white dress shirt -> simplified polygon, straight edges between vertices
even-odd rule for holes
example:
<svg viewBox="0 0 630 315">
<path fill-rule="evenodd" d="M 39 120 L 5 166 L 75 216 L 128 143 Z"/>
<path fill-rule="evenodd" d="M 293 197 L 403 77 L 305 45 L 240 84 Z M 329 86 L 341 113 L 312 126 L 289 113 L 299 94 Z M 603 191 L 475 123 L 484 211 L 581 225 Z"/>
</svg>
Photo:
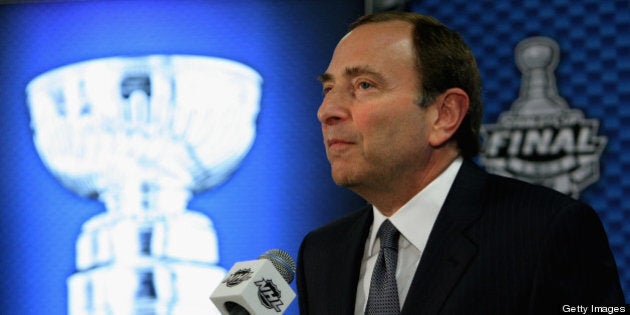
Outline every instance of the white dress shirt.
<svg viewBox="0 0 630 315">
<path fill-rule="evenodd" d="M 460 156 L 453 161 L 449 167 L 427 186 L 405 204 L 389 218 L 400 233 L 396 277 L 398 289 L 400 306 L 402 308 L 421 257 L 436 219 L 463 161 Z M 374 219 L 365 245 L 357 291 L 355 306 L 355 314 L 360 315 L 364 314 L 367 302 L 372 274 L 380 248 L 380 243 L 376 236 L 381 224 L 388 218 L 381 214 L 376 207 L 373 207 Z"/>
</svg>

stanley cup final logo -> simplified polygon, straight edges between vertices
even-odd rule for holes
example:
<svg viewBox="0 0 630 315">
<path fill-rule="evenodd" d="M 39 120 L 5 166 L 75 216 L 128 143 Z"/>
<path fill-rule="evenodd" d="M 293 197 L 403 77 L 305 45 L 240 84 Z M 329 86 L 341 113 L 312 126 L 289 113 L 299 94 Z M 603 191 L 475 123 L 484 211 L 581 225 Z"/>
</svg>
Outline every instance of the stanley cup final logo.
<svg viewBox="0 0 630 315">
<path fill-rule="evenodd" d="M 522 74 L 520 95 L 509 110 L 501 114 L 498 123 L 481 126 L 484 145 L 481 161 L 488 171 L 547 186 L 577 198 L 582 189 L 599 179 L 599 159 L 607 142 L 605 137 L 597 135 L 599 123 L 596 119 L 586 119 L 580 110 L 570 109 L 564 99 L 559 96 L 555 81 L 554 71 L 559 61 L 559 48 L 556 42 L 547 37 L 532 37 L 524 40 L 518 44 L 515 51 L 516 63 Z"/>
<path fill-rule="evenodd" d="M 193 193 L 212 188 L 226 181 L 250 149 L 255 137 L 256 120 L 259 109 L 261 76 L 250 68 L 230 60 L 198 56 L 180 56 L 152 55 L 139 57 L 118 57 L 92 60 L 59 68 L 42 74 L 28 84 L 27 93 L 35 146 L 46 167 L 65 187 L 81 196 L 95 198 L 105 204 L 106 212 L 91 218 L 84 225 L 76 243 L 76 272 L 68 278 L 68 309 L 70 315 L 99 314 L 131 314 L 174 315 L 207 314 L 216 309 L 206 297 L 224 278 L 226 271 L 218 265 L 218 242 L 212 223 L 205 215 L 185 208 Z"/>
</svg>

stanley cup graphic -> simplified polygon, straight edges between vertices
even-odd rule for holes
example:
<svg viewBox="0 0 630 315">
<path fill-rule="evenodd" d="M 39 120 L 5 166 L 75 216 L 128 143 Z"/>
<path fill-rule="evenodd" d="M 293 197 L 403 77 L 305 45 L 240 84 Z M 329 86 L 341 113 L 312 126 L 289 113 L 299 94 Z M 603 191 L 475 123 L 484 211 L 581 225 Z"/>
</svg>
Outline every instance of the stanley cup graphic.
<svg viewBox="0 0 630 315">
<path fill-rule="evenodd" d="M 558 115 L 569 109 L 565 100 L 561 97 L 558 94 L 554 72 L 558 64 L 560 50 L 558 44 L 552 39 L 545 37 L 532 37 L 520 42 L 515 49 L 515 57 L 517 65 L 522 74 L 521 90 L 519 97 L 514 103 L 511 108 L 512 114 L 532 116 L 541 115 Z"/>
<path fill-rule="evenodd" d="M 195 56 L 154 56 L 98 59 L 62 67 L 40 75 L 28 85 L 27 91 L 36 148 L 47 168 L 67 188 L 81 196 L 95 198 L 104 203 L 107 211 L 90 219 L 84 224 L 76 244 L 76 272 L 68 278 L 69 314 L 209 314 L 214 308 L 207 297 L 225 276 L 225 270 L 218 266 L 218 250 L 217 239 L 210 220 L 200 213 L 186 210 L 187 203 L 193 193 L 211 188 L 225 181 L 238 166 L 251 147 L 255 136 L 255 123 L 259 109 L 261 78 L 255 71 L 241 64 L 223 59 Z"/>
<path fill-rule="evenodd" d="M 560 49 L 556 41 L 550 38 L 537 36 L 524 39 L 515 47 L 515 60 L 522 76 L 520 93 L 509 109 L 501 114 L 497 123 L 482 126 L 482 135 L 485 140 L 481 162 L 491 172 L 547 186 L 577 198 L 582 190 L 599 179 L 599 159 L 607 141 L 606 137 L 597 135 L 599 120 L 585 118 L 583 112 L 578 109 L 570 108 L 565 99 L 559 95 L 554 72 L 559 62 Z"/>
</svg>

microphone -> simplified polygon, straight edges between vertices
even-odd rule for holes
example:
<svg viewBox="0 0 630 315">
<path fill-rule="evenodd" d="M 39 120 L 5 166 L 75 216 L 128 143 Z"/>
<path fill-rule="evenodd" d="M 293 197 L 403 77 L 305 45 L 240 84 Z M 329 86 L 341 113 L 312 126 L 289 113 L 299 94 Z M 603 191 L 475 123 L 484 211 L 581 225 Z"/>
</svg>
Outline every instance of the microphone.
<svg viewBox="0 0 630 315">
<path fill-rule="evenodd" d="M 226 277 L 213 292 L 209 297 L 223 315 L 250 315 L 283 314 L 294 299 L 296 295 L 289 285 L 293 280 L 296 268 L 293 258 L 285 251 L 278 249 L 271 249 L 260 255 L 257 260 L 238 262 L 231 268 Z"/>
</svg>

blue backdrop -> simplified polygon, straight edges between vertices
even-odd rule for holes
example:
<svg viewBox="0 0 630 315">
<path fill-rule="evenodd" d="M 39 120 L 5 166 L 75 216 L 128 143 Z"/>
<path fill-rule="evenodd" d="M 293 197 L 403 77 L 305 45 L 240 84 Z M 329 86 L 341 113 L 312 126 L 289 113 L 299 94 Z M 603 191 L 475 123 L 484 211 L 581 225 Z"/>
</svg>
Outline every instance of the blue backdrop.
<svg viewBox="0 0 630 315">
<path fill-rule="evenodd" d="M 430 14 L 449 26 L 459 31 L 469 44 L 477 59 L 483 80 L 484 124 L 496 123 L 501 112 L 508 111 L 519 94 L 521 75 L 515 64 L 514 55 L 515 46 L 523 39 L 533 36 L 544 36 L 552 38 L 559 44 L 560 58 L 555 74 L 559 95 L 566 100 L 570 108 L 583 111 L 584 117 L 599 120 L 599 133 L 609 139 L 600 160 L 600 180 L 583 190 L 579 198 L 593 206 L 603 221 L 619 270 L 626 301 L 630 300 L 630 214 L 630 156 L 630 34 L 630 1 L 603 0 L 503 1 L 471 1 L 461 0 L 449 1 L 447 5 L 438 0 L 432 1 L 414 1 L 412 10 Z"/>
<path fill-rule="evenodd" d="M 260 73 L 263 78 L 261 109 L 257 124 L 257 137 L 250 152 L 232 178 L 220 187 L 194 196 L 187 208 L 204 213 L 212 219 L 219 238 L 220 264 L 228 270 L 236 261 L 254 259 L 270 248 L 283 248 L 296 257 L 300 241 L 306 232 L 346 210 L 355 209 L 364 203 L 351 193 L 336 187 L 330 178 L 315 113 L 321 98 L 321 86 L 315 77 L 326 68 L 330 53 L 350 22 L 363 11 L 360 0 L 355 5 L 335 1 L 84 1 L 0 6 L 0 22 L 3 28 L 0 90 L 3 113 L 1 117 L 2 183 L 0 190 L 2 205 L 0 240 L 3 251 L 3 314 L 65 314 L 67 300 L 66 278 L 74 272 L 75 245 L 82 223 L 106 209 L 100 202 L 79 197 L 64 188 L 45 168 L 34 148 L 24 88 L 38 74 L 68 64 L 96 58 L 122 55 L 177 54 L 205 55 L 230 59 L 246 64 Z M 297 314 L 296 303 L 290 309 Z"/>
<path fill-rule="evenodd" d="M 4 32 L 0 40 L 0 100 L 3 112 L 0 118 L 0 168 L 2 179 L 0 186 L 0 243 L 3 274 L 2 282 L 3 312 L 9 314 L 65 314 L 67 299 L 66 278 L 74 272 L 75 244 L 82 223 L 105 209 L 101 203 L 79 197 L 64 188 L 45 168 L 34 148 L 25 96 L 26 83 L 41 73 L 68 64 L 96 58 L 125 55 L 168 54 L 192 54 L 227 58 L 247 64 L 263 76 L 261 108 L 257 126 L 258 134 L 252 149 L 232 178 L 220 187 L 194 196 L 187 208 L 204 213 L 213 220 L 219 239 L 220 264 L 227 269 L 236 261 L 253 259 L 269 248 L 283 248 L 295 257 L 302 237 L 310 230 L 361 206 L 364 202 L 346 190 L 336 187 L 331 181 L 315 113 L 321 99 L 321 86 L 315 79 L 326 67 L 336 42 L 345 33 L 348 24 L 363 13 L 363 1 L 270 1 L 94 1 L 0 5 L 0 25 Z M 495 123 L 500 112 L 506 111 L 518 96 L 520 76 L 513 59 L 514 46 L 521 40 L 532 35 L 550 36 L 559 43 L 562 53 L 556 74 L 559 91 L 572 108 L 582 109 L 586 117 L 600 120 L 600 133 L 608 137 L 608 144 L 602 156 L 601 179 L 583 192 L 580 198 L 594 206 L 602 218 L 621 273 L 626 299 L 630 299 L 630 202 L 625 196 L 630 195 L 630 132 L 623 126 L 630 126 L 630 11 L 628 1 L 451 1 L 428 0 L 414 2 L 412 10 L 432 15 L 462 33 L 476 54 L 484 81 L 485 123 Z M 295 302 L 289 312 L 298 314 Z"/>
</svg>

